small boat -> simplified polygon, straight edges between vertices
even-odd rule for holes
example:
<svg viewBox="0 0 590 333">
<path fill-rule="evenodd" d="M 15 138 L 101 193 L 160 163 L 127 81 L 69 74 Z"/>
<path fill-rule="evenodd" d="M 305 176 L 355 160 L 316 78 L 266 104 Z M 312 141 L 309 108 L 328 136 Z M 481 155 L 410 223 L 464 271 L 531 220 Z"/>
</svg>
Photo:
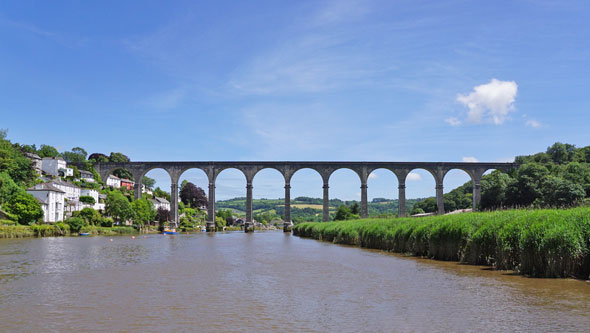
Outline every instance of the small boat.
<svg viewBox="0 0 590 333">
<path fill-rule="evenodd" d="M 171 228 L 173 229 L 164 229 L 164 232 L 162 232 L 166 235 L 174 235 L 178 234 L 178 233 L 175 228 Z"/>
<path fill-rule="evenodd" d="M 90 233 L 84 233 L 80 232 L 79 235 L 80 236 L 90 236 Z"/>
</svg>

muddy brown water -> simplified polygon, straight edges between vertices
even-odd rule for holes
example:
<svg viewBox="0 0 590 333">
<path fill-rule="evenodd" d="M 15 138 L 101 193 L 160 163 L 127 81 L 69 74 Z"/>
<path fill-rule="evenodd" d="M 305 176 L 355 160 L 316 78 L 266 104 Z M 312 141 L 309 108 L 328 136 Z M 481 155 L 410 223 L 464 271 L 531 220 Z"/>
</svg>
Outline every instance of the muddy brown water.
<svg viewBox="0 0 590 333">
<path fill-rule="evenodd" d="M 156 235 L 132 237 L 82 237 L 0 240 L 0 331 L 150 331 L 249 332 L 270 331 L 341 332 L 512 331 L 590 331 L 590 282 L 566 279 L 532 279 L 475 266 L 396 256 L 391 254 L 304 239 L 280 232 L 257 232 L 249 234 L 232 232 L 224 233 L 166 236 Z"/>
</svg>

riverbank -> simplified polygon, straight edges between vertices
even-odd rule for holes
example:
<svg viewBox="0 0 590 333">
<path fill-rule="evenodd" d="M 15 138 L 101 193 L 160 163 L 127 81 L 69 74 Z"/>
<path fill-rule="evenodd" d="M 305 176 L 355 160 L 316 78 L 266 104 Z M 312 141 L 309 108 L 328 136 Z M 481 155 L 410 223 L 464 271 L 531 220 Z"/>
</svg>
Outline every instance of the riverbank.
<svg viewBox="0 0 590 333">
<path fill-rule="evenodd" d="M 296 225 L 293 230 L 294 235 L 341 244 L 345 244 L 443 260 L 460 261 L 468 264 L 492 266 L 497 269 L 512 270 L 524 275 L 538 277 L 574 277 L 587 279 L 590 273 L 590 207 L 563 210 L 552 209 L 538 210 L 514 210 L 479 213 L 470 213 L 420 218 L 370 219 L 318 223 L 304 223 Z"/>
<path fill-rule="evenodd" d="M 80 233 L 87 233 L 93 236 L 99 235 L 106 236 L 111 236 L 129 234 L 140 234 L 159 233 L 156 227 L 144 228 L 141 231 L 129 226 L 100 227 L 94 226 L 90 226 L 82 227 L 79 232 L 71 232 L 69 226 L 63 223 L 57 223 L 55 224 L 48 224 L 25 226 L 20 225 L 8 226 L 0 225 L 0 239 L 5 238 L 47 237 L 76 236 Z"/>
</svg>

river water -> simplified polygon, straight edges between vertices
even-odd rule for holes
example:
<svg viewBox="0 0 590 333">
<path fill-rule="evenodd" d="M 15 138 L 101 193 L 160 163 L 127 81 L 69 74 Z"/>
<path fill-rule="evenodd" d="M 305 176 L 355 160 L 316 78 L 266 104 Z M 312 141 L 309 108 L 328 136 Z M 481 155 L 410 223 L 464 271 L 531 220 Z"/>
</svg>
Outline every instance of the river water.
<svg viewBox="0 0 590 333">
<path fill-rule="evenodd" d="M 474 266 L 397 256 L 382 252 L 342 246 L 300 238 L 280 232 L 234 232 L 169 236 L 157 235 L 130 237 L 82 237 L 0 240 L 0 331 L 198 331 L 202 332 L 273 331 L 339 332 L 512 331 L 590 331 L 590 283 L 564 279 L 532 279 Z"/>
</svg>

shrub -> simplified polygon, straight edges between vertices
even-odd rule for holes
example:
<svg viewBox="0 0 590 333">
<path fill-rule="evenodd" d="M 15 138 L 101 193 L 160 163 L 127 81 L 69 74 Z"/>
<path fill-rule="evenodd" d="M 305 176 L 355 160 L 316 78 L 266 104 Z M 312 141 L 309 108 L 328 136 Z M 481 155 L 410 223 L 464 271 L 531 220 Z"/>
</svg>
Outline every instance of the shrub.
<svg viewBox="0 0 590 333">
<path fill-rule="evenodd" d="M 88 225 L 88 224 L 83 218 L 79 217 L 72 217 L 64 221 L 69 225 L 71 233 L 72 232 L 79 232 L 81 228 Z"/>
</svg>

